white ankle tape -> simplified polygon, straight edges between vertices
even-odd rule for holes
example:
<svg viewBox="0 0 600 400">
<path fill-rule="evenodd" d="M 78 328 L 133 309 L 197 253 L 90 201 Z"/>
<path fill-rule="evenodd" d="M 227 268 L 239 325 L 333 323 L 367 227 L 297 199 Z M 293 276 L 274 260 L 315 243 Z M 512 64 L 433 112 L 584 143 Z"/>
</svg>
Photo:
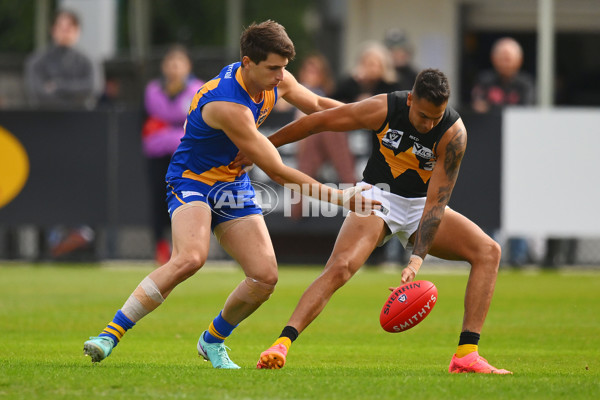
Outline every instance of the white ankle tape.
<svg viewBox="0 0 600 400">
<path fill-rule="evenodd" d="M 146 277 L 130 296 L 123 306 L 121 310 L 128 318 L 134 322 L 138 321 L 143 317 L 155 309 L 165 301 L 157 286 L 153 280 L 148 277 Z"/>
</svg>

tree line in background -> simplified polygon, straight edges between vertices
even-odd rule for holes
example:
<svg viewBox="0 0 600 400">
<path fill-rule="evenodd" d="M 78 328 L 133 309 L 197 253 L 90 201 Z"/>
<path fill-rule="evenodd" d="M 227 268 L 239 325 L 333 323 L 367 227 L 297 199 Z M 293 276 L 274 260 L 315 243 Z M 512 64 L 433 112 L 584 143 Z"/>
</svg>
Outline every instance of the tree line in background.
<svg viewBox="0 0 600 400">
<path fill-rule="evenodd" d="M 150 0 L 150 42 L 152 47 L 164 47 L 176 41 L 190 48 L 209 47 L 225 47 L 226 1 L 184 1 Z M 244 2 L 243 17 L 242 21 L 245 27 L 255 21 L 273 19 L 285 26 L 295 45 L 299 57 L 313 50 L 316 44 L 316 39 L 305 26 L 305 15 L 309 9 L 319 7 L 316 0 L 303 1 L 285 0 L 255 0 L 251 2 Z M 27 54 L 35 49 L 35 28 L 36 0 L 24 0 L 22 1 L 0 1 L 0 54 Z M 119 53 L 126 53 L 129 48 L 129 16 L 131 2 L 124 0 L 118 0 L 117 5 L 118 20 L 117 49 Z M 59 2 L 55 0 L 50 0 L 50 10 L 56 10 Z"/>
</svg>

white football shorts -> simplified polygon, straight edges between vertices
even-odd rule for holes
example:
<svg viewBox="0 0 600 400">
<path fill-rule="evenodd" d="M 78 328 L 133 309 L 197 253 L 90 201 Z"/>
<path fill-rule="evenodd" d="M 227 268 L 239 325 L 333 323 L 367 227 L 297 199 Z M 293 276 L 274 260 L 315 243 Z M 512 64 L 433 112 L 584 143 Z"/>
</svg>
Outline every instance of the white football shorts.
<svg viewBox="0 0 600 400">
<path fill-rule="evenodd" d="M 381 210 L 374 210 L 372 213 L 384 220 L 390 232 L 378 246 L 382 246 L 395 235 L 397 236 L 404 248 L 406 248 L 409 238 L 418 228 L 426 201 L 426 197 L 410 198 L 406 198 L 386 191 L 374 185 L 370 189 L 360 193 L 363 197 L 380 201 L 383 204 Z M 362 182 L 357 185 L 368 183 Z"/>
</svg>

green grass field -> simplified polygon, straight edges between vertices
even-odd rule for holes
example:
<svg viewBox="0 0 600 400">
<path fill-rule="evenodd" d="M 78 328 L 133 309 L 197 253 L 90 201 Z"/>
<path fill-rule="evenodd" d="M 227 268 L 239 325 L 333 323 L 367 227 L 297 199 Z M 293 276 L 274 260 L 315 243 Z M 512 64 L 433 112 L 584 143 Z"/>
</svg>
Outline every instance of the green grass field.
<svg viewBox="0 0 600 400">
<path fill-rule="evenodd" d="M 142 278 L 151 271 L 150 267 L 46 266 L 11 265 L 0 268 L 0 399 L 69 399 L 73 398 L 140 399 L 398 399 L 600 399 L 600 272 L 501 272 L 480 345 L 480 353 L 496 366 L 514 371 L 512 376 L 451 375 L 446 371 L 460 332 L 466 273 L 423 273 L 419 278 L 434 281 L 440 293 L 436 308 L 424 322 L 406 333 L 390 334 L 380 328 L 378 318 L 389 287 L 399 283 L 399 273 L 386 273 L 374 268 L 365 268 L 337 293 L 320 316 L 293 345 L 283 370 L 255 370 L 258 355 L 278 336 L 305 287 L 319 274 L 320 268 L 281 267 L 278 287 L 271 299 L 237 329 L 227 342 L 231 358 L 243 368 L 235 371 L 216 370 L 196 355 L 196 340 L 221 307 L 229 291 L 244 277 L 238 269 L 210 267 L 178 286 L 166 303 L 132 329 L 108 359 L 95 366 L 81 353 L 84 340 L 99 333 Z"/>
</svg>

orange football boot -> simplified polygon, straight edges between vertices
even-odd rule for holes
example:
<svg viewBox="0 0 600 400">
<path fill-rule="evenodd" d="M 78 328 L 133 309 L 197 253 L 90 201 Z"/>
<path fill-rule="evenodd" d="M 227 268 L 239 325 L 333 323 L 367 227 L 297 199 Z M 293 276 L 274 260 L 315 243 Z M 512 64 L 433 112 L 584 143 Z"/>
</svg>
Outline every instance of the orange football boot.
<svg viewBox="0 0 600 400">
<path fill-rule="evenodd" d="M 475 373 L 498 374 L 512 374 L 512 372 L 504 369 L 498 369 L 489 364 L 486 359 L 480 356 L 477 351 L 475 351 L 459 359 L 455 353 L 448 368 L 450 373 Z"/>
<path fill-rule="evenodd" d="M 279 343 L 272 346 L 268 349 L 261 353 L 257 366 L 258 369 L 281 369 L 285 365 L 288 348 L 283 344 Z"/>
</svg>

